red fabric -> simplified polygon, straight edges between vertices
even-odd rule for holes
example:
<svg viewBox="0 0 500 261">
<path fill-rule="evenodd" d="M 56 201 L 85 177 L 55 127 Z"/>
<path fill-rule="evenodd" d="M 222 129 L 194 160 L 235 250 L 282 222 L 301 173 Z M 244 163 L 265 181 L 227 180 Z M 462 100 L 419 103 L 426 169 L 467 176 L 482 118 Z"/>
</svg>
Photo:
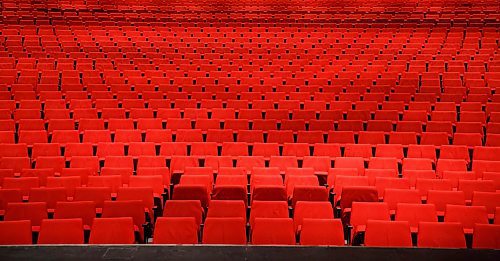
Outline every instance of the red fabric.
<svg viewBox="0 0 500 261">
<path fill-rule="evenodd" d="M 300 237 L 300 244 L 303 245 L 314 246 L 321 245 L 340 246 L 344 246 L 344 234 L 342 222 L 338 219 L 317 219 L 305 218 L 303 221 Z"/>
<path fill-rule="evenodd" d="M 32 244 L 32 237 L 31 222 L 28 220 L 22 220 L 20 221 L 4 221 L 0 222 L 0 245 L 19 245 Z"/>
<path fill-rule="evenodd" d="M 366 246 L 389 247 L 412 247 L 412 242 L 410 228 L 409 223 L 404 221 L 388 221 L 370 220 L 367 222 L 364 242 Z"/>
<path fill-rule="evenodd" d="M 194 217 L 159 217 L 156 221 L 154 234 L 153 237 L 153 244 L 194 244 L 198 243 L 198 226 Z"/>
<path fill-rule="evenodd" d="M 202 244 L 246 244 L 247 241 L 246 236 L 246 223 L 244 218 L 239 217 L 228 217 L 224 218 L 218 217 L 207 217 L 204 228 Z"/>
<path fill-rule="evenodd" d="M 462 225 L 459 223 L 451 223 L 425 222 L 421 222 L 419 225 L 418 239 L 417 246 L 420 247 L 445 248 L 466 248 L 465 238 Z"/>
</svg>

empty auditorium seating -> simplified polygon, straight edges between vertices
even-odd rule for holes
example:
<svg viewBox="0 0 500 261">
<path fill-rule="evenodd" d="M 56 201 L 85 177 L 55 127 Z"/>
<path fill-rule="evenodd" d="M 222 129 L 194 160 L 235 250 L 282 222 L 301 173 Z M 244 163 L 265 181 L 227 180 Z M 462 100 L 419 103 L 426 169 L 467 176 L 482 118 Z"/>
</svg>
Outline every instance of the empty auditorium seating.
<svg viewBox="0 0 500 261">
<path fill-rule="evenodd" d="M 347 3 L 306 1 L 300 4 L 278 1 L 175 1 L 162 5 L 155 1 L 25 1 L 3 0 L 0 27 L 0 217 L 0 244 L 126 244 L 141 243 L 168 244 L 343 245 L 348 244 L 384 247 L 412 247 L 411 235 L 419 247 L 463 248 L 472 237 L 472 248 L 497 248 L 498 228 L 487 223 L 499 223 L 500 111 L 498 45 L 498 3 L 490 0 L 474 1 L 356 1 Z"/>
<path fill-rule="evenodd" d="M 141 200 L 126 200 L 122 201 L 105 201 L 103 206 L 102 213 L 102 218 L 109 218 L 132 217 L 133 219 L 134 225 L 137 231 L 139 231 L 141 240 L 142 240 L 144 231 L 144 227 L 142 227 L 146 225 L 143 203 Z M 93 226 L 97 225 L 96 224 L 96 219 L 94 219 Z"/>
</svg>

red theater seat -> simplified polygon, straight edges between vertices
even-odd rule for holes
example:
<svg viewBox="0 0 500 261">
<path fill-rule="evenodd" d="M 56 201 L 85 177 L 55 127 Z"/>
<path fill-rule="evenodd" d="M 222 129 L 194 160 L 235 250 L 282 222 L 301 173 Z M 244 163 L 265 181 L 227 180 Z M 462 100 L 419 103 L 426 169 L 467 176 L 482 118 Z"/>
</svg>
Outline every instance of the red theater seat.
<svg viewBox="0 0 500 261">
<path fill-rule="evenodd" d="M 460 223 L 455 223 L 421 222 L 419 225 L 419 230 L 417 246 L 419 247 L 436 248 L 466 248 L 466 244 L 462 226 Z"/>
<path fill-rule="evenodd" d="M 364 240 L 365 246 L 374 247 L 412 247 L 410 228 L 409 223 L 404 221 L 388 221 L 372 220 L 368 220 L 366 227 L 365 238 Z"/>
<path fill-rule="evenodd" d="M 154 234 L 153 237 L 153 244 L 194 244 L 198 243 L 198 226 L 194 217 L 159 217 L 156 221 Z"/>
<path fill-rule="evenodd" d="M 206 217 L 204 229 L 202 243 L 205 244 L 234 244 L 239 245 L 246 244 L 247 240 L 246 237 L 245 224 L 245 220 L 240 217 Z"/>
<path fill-rule="evenodd" d="M 41 223 L 42 219 L 47 219 L 48 217 L 47 208 L 47 204 L 44 202 L 37 202 L 33 203 L 9 203 L 7 206 L 4 217 L 4 221 L 25 220 L 30 220 L 33 227 L 35 231 L 38 231 L 39 227 Z"/>
<path fill-rule="evenodd" d="M 235 217 L 237 218 L 241 218 L 246 221 L 246 215 L 245 202 L 236 200 L 212 200 L 208 210 L 207 217 L 220 218 L 231 218 Z"/>
<path fill-rule="evenodd" d="M 383 200 L 388 204 L 391 214 L 394 214 L 396 210 L 399 203 L 407 203 L 418 204 L 422 203 L 420 195 L 417 190 L 409 189 L 386 188 L 384 194 L 384 196 Z"/>
<path fill-rule="evenodd" d="M 310 149 L 309 144 L 305 143 L 285 143 L 283 146 L 283 150 L 282 155 L 285 156 L 295 156 L 300 159 L 310 155 Z M 279 156 L 279 149 L 278 152 L 275 156 Z M 254 147 L 255 149 L 255 144 Z"/>
<path fill-rule="evenodd" d="M 495 208 L 500 205 L 500 196 L 498 193 L 492 192 L 485 192 L 475 191 L 477 192 L 473 192 L 472 202 L 472 206 L 484 206 L 486 207 L 489 219 L 493 219 L 495 212 Z"/>
<path fill-rule="evenodd" d="M 499 249 L 500 247 L 499 234 L 500 236 L 500 226 L 498 225 L 480 224 L 476 224 L 474 228 L 474 232 L 473 239 L 472 248 L 479 249 Z"/>
<path fill-rule="evenodd" d="M 32 202 L 43 202 L 47 203 L 47 208 L 53 210 L 58 202 L 62 202 L 67 201 L 67 194 L 66 189 L 62 188 L 32 188 L 29 192 L 29 201 Z"/>
<path fill-rule="evenodd" d="M 46 219 L 42 221 L 38 238 L 38 244 L 84 244 L 84 235 L 83 224 L 81 219 Z"/>
<path fill-rule="evenodd" d="M 19 221 L 4 221 L 0 222 L 0 245 L 28 245 L 32 244 L 32 228 L 30 220 L 21 220 Z"/>
<path fill-rule="evenodd" d="M 445 222 L 456 222 L 461 223 L 464 229 L 464 233 L 469 234 L 473 234 L 474 224 L 488 224 L 488 217 L 486 207 L 482 206 L 467 206 L 451 205 L 447 205 L 445 212 Z"/>
<path fill-rule="evenodd" d="M 311 246 L 325 245 L 332 246 L 342 246 L 345 244 L 344 239 L 344 233 L 342 224 L 340 219 L 313 219 L 305 218 L 302 223 L 302 227 L 300 235 L 300 245 Z"/>
<path fill-rule="evenodd" d="M 91 244 L 132 244 L 135 242 L 134 229 L 134 222 L 132 217 L 117 217 L 113 218 L 103 218 L 95 219 L 92 226 L 91 231 L 89 242 Z"/>
<path fill-rule="evenodd" d="M 427 198 L 427 204 L 435 204 L 438 216 L 443 216 L 445 212 L 447 205 L 465 205 L 465 194 L 461 191 L 445 191 L 433 190 L 429 190 Z"/>
<path fill-rule="evenodd" d="M 255 218 L 255 223 L 253 227 L 252 238 L 251 242 L 255 245 L 295 245 L 295 238 L 292 219 L 288 218 Z"/>
<path fill-rule="evenodd" d="M 252 209 L 250 213 L 250 217 L 249 222 L 251 228 L 254 228 L 255 218 L 288 218 L 288 204 L 284 201 L 253 201 L 252 204 Z"/>
<path fill-rule="evenodd" d="M 30 219 L 34 234 L 20 226 L 22 235 L 0 243 L 36 243 L 40 219 L 51 225 L 81 218 L 87 241 L 90 232 L 91 243 L 147 243 L 136 232 L 146 226 L 156 244 L 263 244 L 340 245 L 351 244 L 350 231 L 344 234 L 340 218 L 348 228 L 350 217 L 361 229 L 369 223 L 376 232 L 357 233 L 354 245 L 396 247 L 409 246 L 407 229 L 400 222 L 408 221 L 414 242 L 420 240 L 417 222 L 462 223 L 468 245 L 479 248 L 496 247 L 491 227 L 476 231 L 475 224 L 488 222 L 499 223 L 500 159 L 500 63 L 498 59 L 498 1 L 413 1 L 405 5 L 395 1 L 360 1 L 347 5 L 307 1 L 304 7 L 279 0 L 235 3 L 224 1 L 170 1 L 167 6 L 154 1 L 66 1 L 56 6 L 55 1 L 25 1 L 3 0 L 0 48 L 0 217 L 13 218 L 11 205 L 22 204 L 14 219 Z M 58 231 L 43 230 L 38 243 L 78 243 L 58 227 Z M 113 228 L 106 224 L 91 231 L 95 219 L 106 223 L 107 216 L 117 217 L 133 215 L 136 222 Z M 255 227 L 254 220 L 258 217 L 273 219 L 294 219 L 291 234 L 286 220 Z M 370 203 L 379 207 L 361 214 L 356 206 Z M 434 243 L 418 243 L 425 247 L 455 247 L 460 245 Z M 47 204 L 39 214 L 31 204 Z M 377 222 L 379 211 L 383 210 L 384 222 Z M 250 217 L 248 231 L 244 231 L 246 216 Z M 129 200 L 141 202 L 124 207 Z M 228 234 L 232 228 L 239 233 Z M 433 240 L 433 230 L 427 239 Z"/>
<path fill-rule="evenodd" d="M 0 159 L 0 169 L 11 169 L 16 173 L 20 173 L 22 169 L 29 169 L 30 167 L 30 159 L 27 157 L 3 157 L 1 158 Z"/>
<path fill-rule="evenodd" d="M 163 216 L 168 218 L 173 217 L 191 217 L 195 219 L 196 223 L 197 231 L 202 221 L 203 209 L 200 200 L 170 200 L 166 202 L 163 212 Z"/>
<path fill-rule="evenodd" d="M 148 187 L 129 187 L 125 188 L 119 188 L 117 193 L 116 200 L 117 201 L 138 200 L 142 201 L 144 210 L 146 212 L 151 216 L 152 216 L 154 209 L 154 201 L 153 192 L 152 188 Z"/>
<path fill-rule="evenodd" d="M 387 203 L 381 202 L 353 202 L 352 207 L 350 221 L 353 230 L 351 235 L 356 236 L 356 234 L 365 232 L 366 226 L 368 220 L 383 220 L 390 221 L 389 210 Z"/>
<path fill-rule="evenodd" d="M 302 225 L 305 219 L 332 219 L 334 218 L 333 214 L 333 210 L 331 205 L 328 201 L 322 202 L 318 202 L 300 201 L 296 203 L 294 210 L 294 225 L 296 233 L 300 233 L 301 229 L 302 229 Z"/>
<path fill-rule="evenodd" d="M 38 188 L 39 186 L 39 178 L 37 177 L 29 177 L 13 178 L 7 177 L 9 178 L 4 178 L 3 183 L 3 188 L 6 189 L 19 189 L 24 198 L 29 196 L 29 191 L 33 188 Z"/>
<path fill-rule="evenodd" d="M 407 158 L 427 158 L 432 160 L 432 162 L 435 162 L 437 158 L 436 155 L 436 147 L 433 145 L 411 145 L 409 146 L 408 147 Z"/>
<path fill-rule="evenodd" d="M 54 219 L 81 219 L 84 230 L 90 230 L 93 221 L 96 216 L 96 203 L 91 201 L 77 201 L 73 202 L 57 202 L 54 212 Z"/>
<path fill-rule="evenodd" d="M 458 181 L 458 191 L 463 191 L 465 196 L 466 201 L 469 202 L 472 200 L 473 193 L 476 192 L 494 192 L 495 190 L 495 186 L 493 181 L 489 180 L 467 180 L 463 179 Z"/>
</svg>

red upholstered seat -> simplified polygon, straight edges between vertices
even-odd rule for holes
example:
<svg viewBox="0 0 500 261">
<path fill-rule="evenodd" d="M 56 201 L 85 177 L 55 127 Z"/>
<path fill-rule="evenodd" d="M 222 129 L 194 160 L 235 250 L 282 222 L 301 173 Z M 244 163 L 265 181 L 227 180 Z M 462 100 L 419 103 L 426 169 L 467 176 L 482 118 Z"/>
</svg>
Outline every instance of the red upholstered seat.
<svg viewBox="0 0 500 261">
<path fill-rule="evenodd" d="M 3 0 L 0 43 L 0 215 L 9 234 L 18 227 L 21 235 L 4 236 L 0 227 L 0 243 L 81 243 L 81 228 L 91 243 L 221 244 L 346 245 L 409 247 L 408 229 L 420 247 L 464 247 L 449 224 L 457 222 L 474 248 L 496 248 L 496 244 L 483 239 L 495 235 L 497 229 L 484 223 L 499 223 L 500 159 L 500 66 L 498 51 L 498 1 L 411 1 L 360 1 L 339 5 L 316 1 L 296 2 L 282 1 L 170 1 L 166 6 L 154 1 L 41 1 Z M 349 230 L 349 221 L 354 225 L 355 239 L 352 243 Z M 419 235 L 419 222 L 433 222 L 437 226 L 423 224 Z"/>
<path fill-rule="evenodd" d="M 82 220 L 77 218 L 78 219 L 54 219 L 52 220 L 48 219 L 42 220 L 42 221 L 38 238 L 38 244 L 84 244 L 84 233 Z"/>
<path fill-rule="evenodd" d="M 295 245 L 295 236 L 293 227 L 293 223 L 292 219 L 288 218 L 255 218 L 253 229 L 251 243 L 255 245 Z"/>
<path fill-rule="evenodd" d="M 369 220 L 367 223 L 366 228 L 365 237 L 364 241 L 366 246 L 393 247 L 412 247 L 410 228 L 409 223 L 404 221 L 391 221 Z"/>
<path fill-rule="evenodd" d="M 441 248 L 466 248 L 465 238 L 462 225 L 460 223 L 444 222 L 446 223 L 430 222 L 420 222 L 419 225 L 418 243 L 417 244 L 418 247 Z"/>
<path fill-rule="evenodd" d="M 241 217 L 208 217 L 205 221 L 204 231 L 203 236 L 202 242 L 205 244 L 246 244 L 247 240 L 246 236 L 245 223 L 245 219 Z"/>
<path fill-rule="evenodd" d="M 155 244 L 194 244 L 198 243 L 198 226 L 194 217 L 159 217 L 156 221 L 155 225 L 155 229 L 153 237 L 154 241 L 152 242 Z"/>
<path fill-rule="evenodd" d="M 117 217 L 113 218 L 100 218 L 95 220 L 92 226 L 91 231 L 89 242 L 91 244 L 131 244 L 135 242 L 134 229 L 134 222 L 132 217 Z"/>
<path fill-rule="evenodd" d="M 344 235 L 342 223 L 339 219 L 321 219 L 313 218 L 315 219 L 305 218 L 303 220 L 302 227 L 300 235 L 300 244 L 310 246 L 324 245 L 333 246 L 344 246 Z"/>
<path fill-rule="evenodd" d="M 0 245 L 27 245 L 32 244 L 32 228 L 30 220 L 21 220 L 19 221 L 6 221 L 0 222 Z"/>
</svg>

